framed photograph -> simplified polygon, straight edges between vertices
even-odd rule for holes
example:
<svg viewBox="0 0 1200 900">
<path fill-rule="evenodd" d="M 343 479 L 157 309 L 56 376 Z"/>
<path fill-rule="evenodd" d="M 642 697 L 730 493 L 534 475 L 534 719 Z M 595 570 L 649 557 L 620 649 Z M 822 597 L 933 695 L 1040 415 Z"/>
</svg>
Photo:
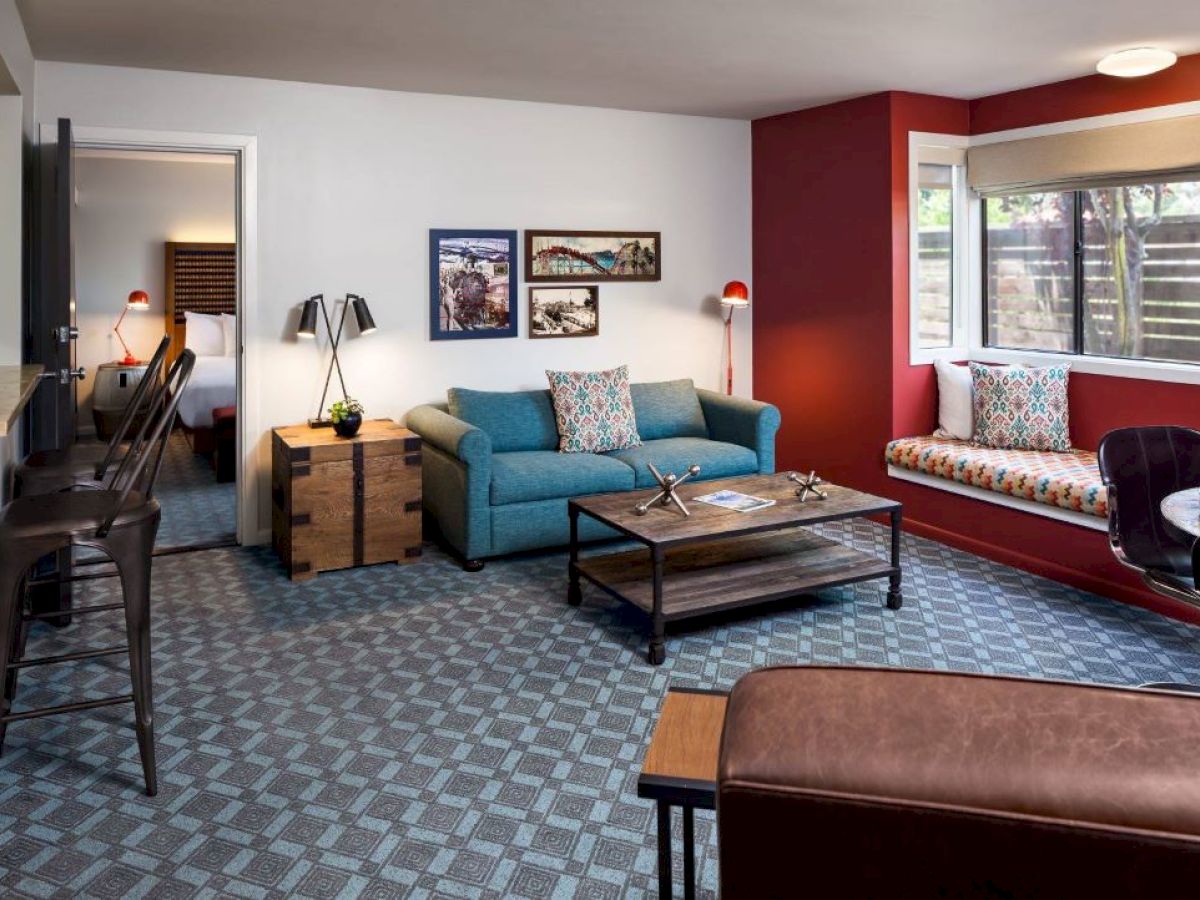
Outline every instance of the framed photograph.
<svg viewBox="0 0 1200 900">
<path fill-rule="evenodd" d="M 517 234 L 516 230 L 474 230 L 430 229 L 430 264 L 431 340 L 515 337 L 518 332 L 517 294 L 514 267 L 516 262 Z"/>
<path fill-rule="evenodd" d="M 529 287 L 529 338 L 589 337 L 599 335 L 598 285 L 586 286 L 558 287 Z"/>
<path fill-rule="evenodd" d="M 661 281 L 661 232 L 622 232 L 527 230 L 525 246 L 526 282 L 631 281 Z"/>
</svg>

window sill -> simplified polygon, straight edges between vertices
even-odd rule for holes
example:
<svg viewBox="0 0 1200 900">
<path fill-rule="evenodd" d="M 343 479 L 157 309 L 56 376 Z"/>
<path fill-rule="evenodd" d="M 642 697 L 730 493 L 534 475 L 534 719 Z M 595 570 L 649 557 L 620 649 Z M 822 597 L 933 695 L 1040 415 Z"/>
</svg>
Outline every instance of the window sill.
<svg viewBox="0 0 1200 900">
<path fill-rule="evenodd" d="M 951 480 L 888 464 L 887 469 L 889 477 L 922 485 L 934 489 L 1005 507 L 1026 513 L 1056 520 L 1092 530 L 1107 532 L 1107 519 L 1030 500 L 1022 499 Z"/>
<path fill-rule="evenodd" d="M 910 349 L 910 365 L 928 365 L 940 360 L 953 362 L 967 359 L 968 353 L 964 346 L 952 346 L 948 347 L 927 349 Z"/>
<path fill-rule="evenodd" d="M 1185 384 L 1200 384 L 1200 365 L 1140 360 L 1125 360 L 1041 351 L 1014 350 L 994 348 L 976 348 L 969 353 L 969 360 L 982 363 L 1017 364 L 1039 366 L 1061 364 L 1069 365 L 1072 372 Z"/>
</svg>

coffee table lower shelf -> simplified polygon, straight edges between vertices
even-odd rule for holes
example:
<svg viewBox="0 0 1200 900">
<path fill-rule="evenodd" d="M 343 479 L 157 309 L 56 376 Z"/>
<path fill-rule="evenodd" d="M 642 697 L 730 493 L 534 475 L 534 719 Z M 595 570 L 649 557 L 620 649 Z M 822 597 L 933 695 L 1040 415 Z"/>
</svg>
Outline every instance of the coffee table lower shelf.
<svg viewBox="0 0 1200 900">
<path fill-rule="evenodd" d="M 791 597 L 829 587 L 900 575 L 898 566 L 799 527 L 688 545 L 665 553 L 662 566 L 662 617 L 670 622 Z M 651 553 L 640 549 L 581 558 L 573 564 L 576 573 L 620 600 L 624 600 L 652 615 L 654 611 L 654 567 Z M 890 608 L 900 607 L 899 592 L 887 602 Z"/>
</svg>

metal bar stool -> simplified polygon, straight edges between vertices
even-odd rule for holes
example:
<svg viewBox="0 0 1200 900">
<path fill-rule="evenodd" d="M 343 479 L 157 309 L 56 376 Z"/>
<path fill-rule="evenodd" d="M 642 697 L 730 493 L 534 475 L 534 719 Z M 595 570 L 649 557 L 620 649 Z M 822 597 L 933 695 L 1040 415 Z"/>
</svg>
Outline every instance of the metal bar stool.
<svg viewBox="0 0 1200 900">
<path fill-rule="evenodd" d="M 148 795 L 158 793 L 154 749 L 149 615 L 152 551 L 161 514 L 159 503 L 151 496 L 182 392 L 192 372 L 196 355 L 185 349 L 172 367 L 160 393 L 164 399 L 146 419 L 109 484 L 17 498 L 0 511 L 0 612 L 0 671 L 5 674 L 4 694 L 0 701 L 0 753 L 9 722 L 130 702 L 134 703 L 137 738 Z M 75 609 L 74 615 L 124 609 L 129 645 L 90 649 L 48 657 L 23 659 L 29 620 L 54 616 L 25 612 L 23 584 L 28 570 L 43 556 L 75 545 L 97 549 L 114 561 L 120 577 L 123 601 Z M 13 713 L 18 671 L 28 667 L 114 655 L 127 651 L 129 656 L 133 693 Z"/>
<path fill-rule="evenodd" d="M 151 389 L 160 390 L 163 363 L 171 338 L 164 335 L 123 413 L 116 430 L 107 445 L 96 443 L 74 444 L 65 448 L 35 452 L 15 469 L 14 496 L 18 497 L 55 491 L 81 482 L 103 482 L 122 451 L 126 437 L 139 412 L 146 406 L 146 419 L 152 415 L 149 405 L 143 402 Z M 151 405 L 159 399 L 151 395 Z"/>
</svg>

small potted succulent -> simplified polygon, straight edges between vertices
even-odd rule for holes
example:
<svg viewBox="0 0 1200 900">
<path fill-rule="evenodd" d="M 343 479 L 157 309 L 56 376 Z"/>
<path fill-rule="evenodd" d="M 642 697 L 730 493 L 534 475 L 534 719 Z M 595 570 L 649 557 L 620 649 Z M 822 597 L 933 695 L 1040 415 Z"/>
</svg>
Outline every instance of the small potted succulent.
<svg viewBox="0 0 1200 900">
<path fill-rule="evenodd" d="M 343 438 L 351 438 L 356 434 L 361 426 L 364 409 L 362 404 L 356 400 L 348 397 L 343 400 L 335 402 L 329 409 L 330 417 L 336 433 Z"/>
</svg>

